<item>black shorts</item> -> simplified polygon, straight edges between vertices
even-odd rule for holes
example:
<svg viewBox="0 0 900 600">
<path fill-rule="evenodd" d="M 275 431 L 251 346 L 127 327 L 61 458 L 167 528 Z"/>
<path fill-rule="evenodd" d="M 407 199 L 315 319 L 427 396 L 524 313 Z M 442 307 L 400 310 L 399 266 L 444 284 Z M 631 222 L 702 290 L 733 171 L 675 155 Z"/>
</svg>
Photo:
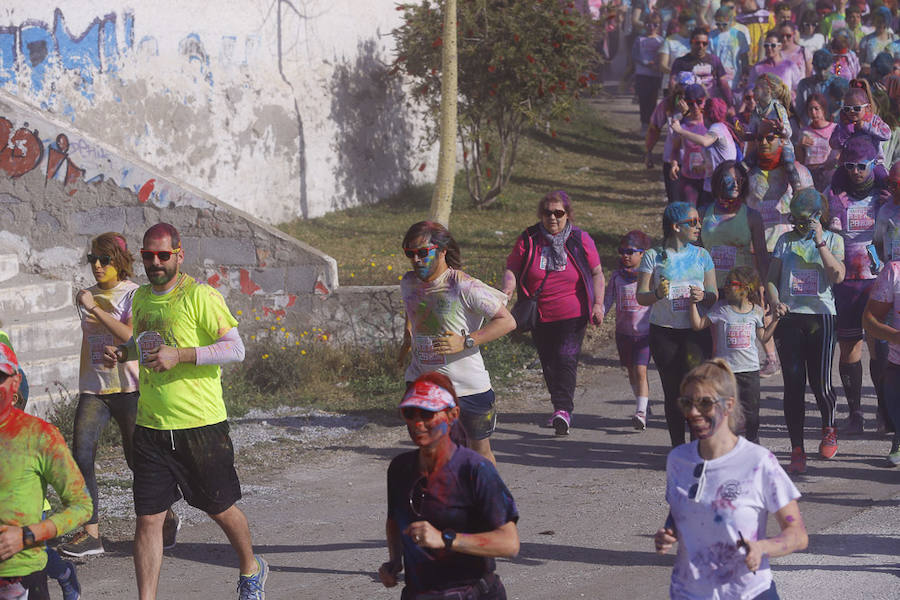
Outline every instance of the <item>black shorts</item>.
<svg viewBox="0 0 900 600">
<path fill-rule="evenodd" d="M 240 484 L 234 466 L 234 453 L 227 420 L 213 425 L 179 430 L 156 430 L 136 425 L 134 436 L 134 477 L 133 494 L 135 511 L 138 516 L 157 514 L 165 511 L 183 496 L 188 504 L 212 515 L 225 511 L 241 498 Z"/>
</svg>

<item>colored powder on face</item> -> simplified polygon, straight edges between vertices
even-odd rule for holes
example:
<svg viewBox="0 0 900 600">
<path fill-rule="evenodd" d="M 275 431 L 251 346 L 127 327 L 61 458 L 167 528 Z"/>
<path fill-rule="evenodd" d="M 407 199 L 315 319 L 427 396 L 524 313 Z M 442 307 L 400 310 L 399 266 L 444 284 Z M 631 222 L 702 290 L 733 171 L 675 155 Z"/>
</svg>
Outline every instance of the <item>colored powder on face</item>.
<svg viewBox="0 0 900 600">
<path fill-rule="evenodd" d="M 432 247 L 429 251 L 427 256 L 422 260 L 421 264 L 415 266 L 414 269 L 417 277 L 425 281 L 433 271 L 437 254 L 437 249 Z"/>
</svg>

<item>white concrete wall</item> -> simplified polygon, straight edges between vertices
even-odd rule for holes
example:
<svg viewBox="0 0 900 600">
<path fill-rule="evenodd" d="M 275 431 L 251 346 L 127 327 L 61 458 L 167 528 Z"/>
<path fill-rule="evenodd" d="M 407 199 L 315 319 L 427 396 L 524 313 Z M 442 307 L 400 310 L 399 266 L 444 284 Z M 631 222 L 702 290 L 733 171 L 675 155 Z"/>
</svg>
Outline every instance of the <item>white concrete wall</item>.
<svg viewBox="0 0 900 600">
<path fill-rule="evenodd" d="M 391 30 L 401 22 L 394 0 L 219 0 L 215 2 L 92 0 L 56 0 L 55 4 L 8 0 L 0 10 L 0 85 L 28 103 L 51 112 L 100 141 L 144 161 L 201 190 L 269 222 L 319 216 L 333 210 L 387 196 L 411 181 L 434 178 L 434 154 L 417 149 L 417 118 L 409 114 L 398 76 L 386 75 L 393 56 Z M 69 156 L 77 164 L 97 162 L 96 147 L 69 147 Z M 149 190 L 155 204 L 165 204 L 164 190 Z"/>
</svg>

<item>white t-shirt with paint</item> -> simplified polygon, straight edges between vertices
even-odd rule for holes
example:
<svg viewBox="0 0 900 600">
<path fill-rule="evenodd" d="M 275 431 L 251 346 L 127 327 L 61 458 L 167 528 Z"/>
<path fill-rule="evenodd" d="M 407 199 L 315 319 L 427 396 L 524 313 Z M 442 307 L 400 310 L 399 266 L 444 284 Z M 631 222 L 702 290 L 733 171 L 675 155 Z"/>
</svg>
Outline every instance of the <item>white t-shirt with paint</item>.
<svg viewBox="0 0 900 600">
<path fill-rule="evenodd" d="M 724 359 L 735 373 L 759 371 L 760 367 L 758 353 L 756 346 L 757 334 L 757 328 L 764 326 L 763 319 L 763 308 L 754 305 L 748 313 L 740 313 L 725 300 L 720 300 L 712 307 L 707 315 L 711 322 L 711 328 L 713 333 L 714 353 L 715 357 Z"/>
<path fill-rule="evenodd" d="M 79 315 L 81 319 L 82 341 L 80 364 L 79 391 L 99 395 L 138 391 L 138 361 L 134 360 L 108 368 L 103 365 L 103 348 L 108 345 L 114 346 L 120 343 L 98 319 L 79 306 Z M 121 281 L 113 289 L 103 290 L 97 285 L 88 288 L 99 308 L 124 324 L 132 318 L 132 302 L 134 294 L 139 286 L 132 281 Z"/>
<path fill-rule="evenodd" d="M 771 587 L 772 577 L 768 559 L 765 555 L 755 575 L 745 565 L 745 550 L 736 547 L 740 532 L 745 540 L 754 541 L 765 538 L 768 516 L 800 497 L 800 493 L 769 450 L 739 437 L 736 446 L 724 456 L 706 462 L 702 478 L 694 476 L 699 466 L 704 463 L 698 452 L 698 441 L 677 446 L 668 454 L 666 499 L 670 506 L 678 538 L 676 562 L 671 576 L 670 597 L 674 600 L 737 600 L 752 599 Z M 689 498 L 691 487 L 698 483 L 697 501 Z"/>
<path fill-rule="evenodd" d="M 482 393 L 491 389 L 491 383 L 478 348 L 465 349 L 458 353 L 450 355 L 442 355 L 433 351 L 433 339 L 442 336 L 445 331 L 470 333 L 481 328 L 483 322 L 494 317 L 507 300 L 506 295 L 461 271 L 449 268 L 432 282 L 424 282 L 417 278 L 413 271 L 406 272 L 401 281 L 401 292 L 412 331 L 411 361 L 406 373 L 406 380 L 411 382 L 426 372 L 437 371 L 449 376 L 459 397 Z"/>
</svg>

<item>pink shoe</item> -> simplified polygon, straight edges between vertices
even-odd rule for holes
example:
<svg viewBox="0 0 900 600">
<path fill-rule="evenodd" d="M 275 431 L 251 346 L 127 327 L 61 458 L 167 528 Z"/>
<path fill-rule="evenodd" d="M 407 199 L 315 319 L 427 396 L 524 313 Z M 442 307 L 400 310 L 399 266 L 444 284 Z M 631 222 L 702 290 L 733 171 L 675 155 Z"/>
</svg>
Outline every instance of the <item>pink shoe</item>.
<svg viewBox="0 0 900 600">
<path fill-rule="evenodd" d="M 557 410 L 552 417 L 551 422 L 557 436 L 569 435 L 570 424 L 571 418 L 569 412 L 562 410 Z"/>
</svg>

